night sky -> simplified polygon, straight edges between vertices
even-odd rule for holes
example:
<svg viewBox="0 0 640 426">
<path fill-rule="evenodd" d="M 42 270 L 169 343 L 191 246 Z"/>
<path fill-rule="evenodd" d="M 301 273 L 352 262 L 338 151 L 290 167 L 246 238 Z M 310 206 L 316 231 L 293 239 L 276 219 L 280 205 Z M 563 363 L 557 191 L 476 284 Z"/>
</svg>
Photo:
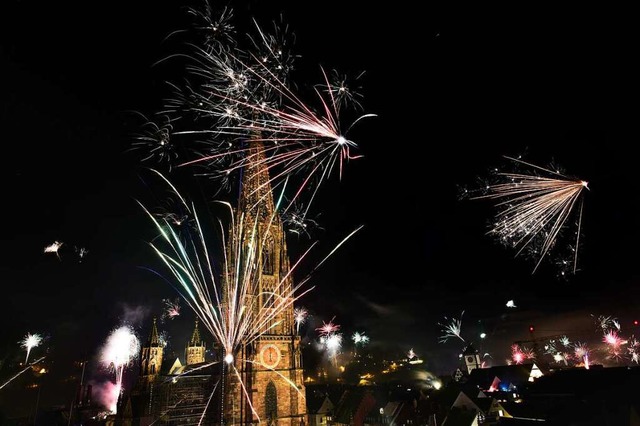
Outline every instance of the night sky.
<svg viewBox="0 0 640 426">
<path fill-rule="evenodd" d="M 637 30 L 627 22 L 628 11 L 580 8 L 563 10 L 534 4 L 460 7 L 397 1 L 384 8 L 365 1 L 336 2 L 332 0 L 319 3 L 274 1 L 231 2 L 241 26 L 251 17 L 267 25 L 282 18 L 297 37 L 293 48 L 301 63 L 291 78 L 300 86 L 321 83 L 320 66 L 354 75 L 366 71 L 361 80 L 364 110 L 378 117 L 360 122 L 351 135 L 364 157 L 349 163 L 340 182 L 335 175 L 323 185 L 315 213 L 323 229 L 314 236 L 321 242 L 309 261 L 322 258 L 337 242 L 361 224 L 365 226 L 312 276 L 315 289 L 300 301 L 314 316 L 304 332 L 312 339 L 315 325 L 334 318 L 346 335 L 363 330 L 375 344 L 405 351 L 412 347 L 438 374 L 450 371 L 463 344 L 456 340 L 438 344 L 439 322 L 464 313 L 462 335 L 475 342 L 480 328 L 489 334 L 484 349 L 492 353 L 496 364 L 502 363 L 513 340 L 526 338 L 528 324 L 535 324 L 539 335 L 569 333 L 593 328 L 592 314 L 618 316 L 624 325 L 640 315 L 637 263 L 638 220 L 637 183 L 638 98 Z M 111 329 L 128 320 L 146 337 L 151 318 L 162 313 L 161 299 L 178 297 L 170 285 L 148 270 L 164 271 L 147 244 L 155 231 L 135 200 L 153 200 L 140 160 L 128 150 L 140 121 L 137 112 L 152 116 L 170 93 L 165 82 L 183 79 L 179 68 L 155 63 L 177 51 L 165 37 L 188 24 L 183 2 L 115 1 L 103 3 L 31 2 L 8 0 L 0 14 L 0 78 L 3 204 L 0 268 L 4 296 L 0 346 L 5 363 L 1 377 L 10 375 L 10 365 L 25 355 L 17 343 L 28 331 L 47 335 L 46 345 L 62 366 L 67 359 L 92 359 Z M 584 208 L 580 272 L 561 280 L 547 262 L 532 275 L 534 263 L 497 244 L 486 232 L 495 211 L 489 202 L 458 199 L 459 186 L 473 186 L 493 168 L 508 165 L 501 155 L 521 156 L 537 165 L 559 164 L 570 175 L 589 181 Z M 164 325 L 179 354 L 193 323 L 193 314 L 184 307 L 184 315 Z M 64 242 L 60 260 L 42 249 L 56 240 Z M 292 258 L 308 241 L 300 239 L 290 242 Z M 80 263 L 72 248 L 86 247 L 88 254 Z M 504 303 L 513 298 L 518 308 L 508 310 Z"/>
</svg>

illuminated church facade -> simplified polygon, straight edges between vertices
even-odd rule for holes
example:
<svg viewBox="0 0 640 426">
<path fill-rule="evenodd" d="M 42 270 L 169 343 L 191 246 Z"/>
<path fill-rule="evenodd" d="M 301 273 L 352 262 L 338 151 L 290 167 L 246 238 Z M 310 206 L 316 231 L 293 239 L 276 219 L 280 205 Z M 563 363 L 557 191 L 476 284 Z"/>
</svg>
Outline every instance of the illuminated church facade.
<svg viewBox="0 0 640 426">
<path fill-rule="evenodd" d="M 251 226 L 257 234 L 253 240 L 258 243 L 256 264 L 258 285 L 254 294 L 249 295 L 252 301 L 250 307 L 257 316 L 267 314 L 271 322 L 265 325 L 266 332 L 241 348 L 234 361 L 235 372 L 221 362 L 224 355 L 218 346 L 211 345 L 215 359 L 206 359 L 206 346 L 197 322 L 185 351 L 185 365 L 177 358 L 172 364 L 163 358 L 164 349 L 154 320 L 149 338 L 141 345 L 139 378 L 131 391 L 122 396 L 118 412 L 118 423 L 125 425 L 175 424 L 234 425 L 263 423 L 280 426 L 300 426 L 308 423 L 307 416 L 300 338 L 295 332 L 293 299 L 287 300 L 285 309 L 275 307 L 276 300 L 292 297 L 293 283 L 282 221 L 276 211 L 268 171 L 264 165 L 264 151 L 260 142 L 252 142 L 250 157 L 255 159 L 244 170 L 239 200 L 235 210 L 236 216 L 243 215 L 246 226 Z"/>
</svg>

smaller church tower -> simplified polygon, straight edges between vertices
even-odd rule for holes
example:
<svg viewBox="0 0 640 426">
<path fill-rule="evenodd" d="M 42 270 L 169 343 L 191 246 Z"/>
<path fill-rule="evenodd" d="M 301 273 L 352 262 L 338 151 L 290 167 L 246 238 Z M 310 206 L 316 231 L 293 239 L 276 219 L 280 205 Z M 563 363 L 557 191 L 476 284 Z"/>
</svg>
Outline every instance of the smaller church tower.
<svg viewBox="0 0 640 426">
<path fill-rule="evenodd" d="M 473 346 L 472 344 L 469 344 L 464 350 L 462 354 L 467 369 L 467 373 L 471 374 L 471 371 L 477 368 L 482 368 L 482 365 L 479 353 Z"/>
<path fill-rule="evenodd" d="M 159 338 L 156 321 L 154 317 L 151 332 L 146 344 L 141 349 L 141 358 L 140 380 L 148 382 L 152 382 L 160 372 L 163 358 L 163 346 Z"/>
<path fill-rule="evenodd" d="M 195 327 L 191 338 L 185 350 L 186 366 L 205 362 L 205 344 L 200 335 L 198 319 L 196 319 L 195 323 Z"/>
</svg>

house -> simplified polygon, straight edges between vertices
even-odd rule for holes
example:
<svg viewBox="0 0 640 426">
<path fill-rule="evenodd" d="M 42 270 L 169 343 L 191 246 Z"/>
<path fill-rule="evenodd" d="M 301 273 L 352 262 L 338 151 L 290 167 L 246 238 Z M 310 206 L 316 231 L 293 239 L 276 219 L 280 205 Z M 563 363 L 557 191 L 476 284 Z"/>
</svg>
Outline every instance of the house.
<svg viewBox="0 0 640 426">
<path fill-rule="evenodd" d="M 415 400 L 413 401 L 389 401 L 381 411 L 382 417 L 382 424 L 390 426 L 402 426 L 413 425 L 416 413 L 415 406 Z"/>
<path fill-rule="evenodd" d="M 335 406 L 331 400 L 328 393 L 324 393 L 321 397 L 315 396 L 311 396 L 307 392 L 307 409 L 310 426 L 326 426 L 327 424 L 331 424 L 334 412 Z"/>
<path fill-rule="evenodd" d="M 468 377 L 467 384 L 475 385 L 480 389 L 489 393 L 498 391 L 507 392 L 512 392 L 520 390 L 526 387 L 526 386 L 544 375 L 540 368 L 533 362 L 528 364 L 518 364 L 497 366 L 486 368 L 480 368 L 472 370 Z"/>
<path fill-rule="evenodd" d="M 374 390 L 368 387 L 354 387 L 345 390 L 335 408 L 335 414 L 331 424 L 346 426 L 364 426 L 365 419 L 372 409 L 381 404 L 376 399 L 374 395 Z"/>
</svg>

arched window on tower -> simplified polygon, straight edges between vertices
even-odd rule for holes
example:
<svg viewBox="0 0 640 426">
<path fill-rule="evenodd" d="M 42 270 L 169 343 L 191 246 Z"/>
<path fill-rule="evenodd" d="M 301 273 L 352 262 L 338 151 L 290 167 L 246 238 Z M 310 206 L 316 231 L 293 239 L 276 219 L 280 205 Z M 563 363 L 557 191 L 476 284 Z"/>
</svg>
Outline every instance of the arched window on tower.
<svg viewBox="0 0 640 426">
<path fill-rule="evenodd" d="M 265 416 L 268 425 L 277 425 L 277 390 L 272 380 L 267 385 L 266 389 L 265 398 Z"/>
<path fill-rule="evenodd" d="M 273 275 L 275 266 L 275 244 L 273 236 L 269 235 L 264 243 L 262 251 L 262 274 L 269 275 Z"/>
</svg>

